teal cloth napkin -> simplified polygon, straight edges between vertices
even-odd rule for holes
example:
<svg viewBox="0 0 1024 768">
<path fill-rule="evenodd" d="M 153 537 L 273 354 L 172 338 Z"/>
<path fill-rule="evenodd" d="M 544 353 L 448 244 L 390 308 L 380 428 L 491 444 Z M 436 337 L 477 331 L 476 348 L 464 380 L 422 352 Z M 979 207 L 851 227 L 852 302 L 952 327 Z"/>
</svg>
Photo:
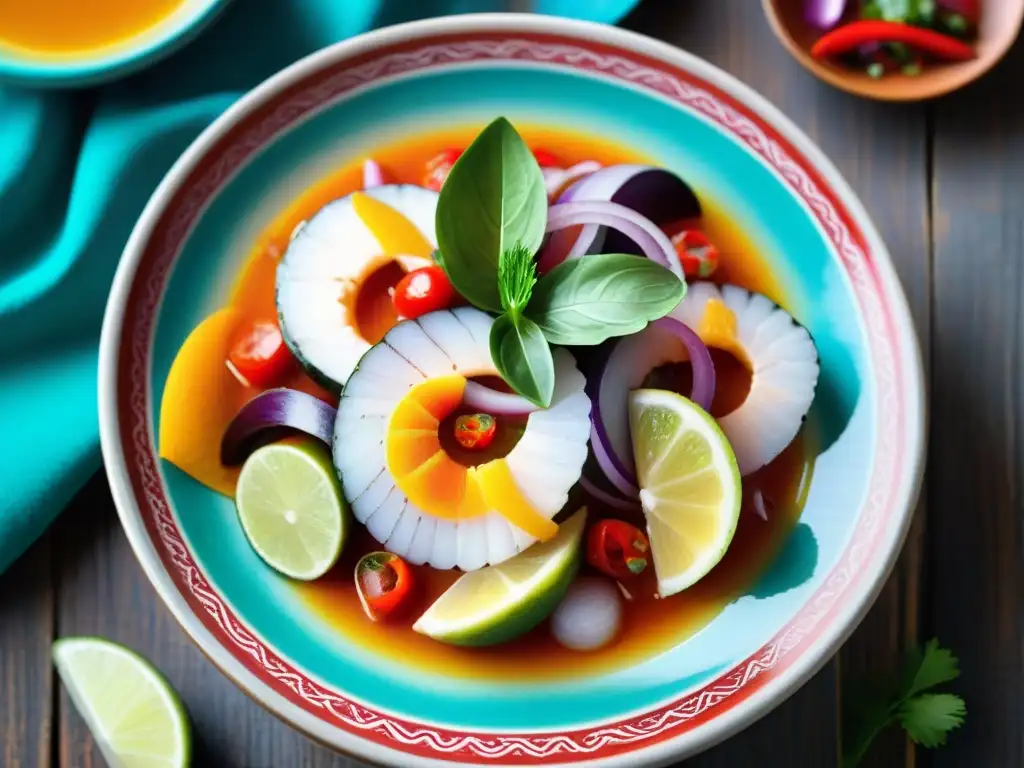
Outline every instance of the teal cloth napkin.
<svg viewBox="0 0 1024 768">
<path fill-rule="evenodd" d="M 250 87 L 309 52 L 372 28 L 428 16 L 505 10 L 502 0 L 236 0 L 206 32 L 177 54 L 129 79 L 89 92 L 32 92 L 0 88 L 0 539 L 0 574 L 39 536 L 100 464 L 96 388 L 98 339 L 109 286 L 121 252 L 134 223 L 164 173 L 198 133 Z M 639 0 L 537 0 L 532 6 L 537 12 L 609 23 L 619 21 Z"/>
</svg>

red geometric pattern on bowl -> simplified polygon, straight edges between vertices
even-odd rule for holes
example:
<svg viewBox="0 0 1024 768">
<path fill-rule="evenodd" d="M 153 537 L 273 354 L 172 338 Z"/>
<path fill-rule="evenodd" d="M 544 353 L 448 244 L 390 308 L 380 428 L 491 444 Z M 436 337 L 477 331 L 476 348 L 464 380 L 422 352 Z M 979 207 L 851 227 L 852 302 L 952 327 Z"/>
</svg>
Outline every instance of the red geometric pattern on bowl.
<svg viewBox="0 0 1024 768">
<path fill-rule="evenodd" d="M 548 34 L 508 35 L 480 33 L 408 41 L 336 61 L 309 75 L 246 116 L 208 150 L 176 193 L 149 238 L 129 295 L 124 327 L 131 333 L 118 358 L 118 410 L 122 440 L 134 492 L 157 552 L 192 611 L 238 661 L 280 695 L 321 719 L 355 735 L 407 753 L 471 764 L 500 760 L 506 764 L 565 763 L 620 755 L 684 733 L 732 708 L 792 664 L 828 624 L 841 600 L 862 576 L 882 534 L 892 522 L 897 488 L 895 471 L 905 450 L 900 356 L 896 353 L 893 311 L 867 247 L 853 217 L 806 158 L 754 112 L 729 95 L 685 70 L 625 49 Z M 838 564 L 789 624 L 759 650 L 710 683 L 652 711 L 597 727 L 563 732 L 513 733 L 464 732 L 418 723 L 371 710 L 314 681 L 274 653 L 234 615 L 197 567 L 172 514 L 158 472 L 151 425 L 148 378 L 156 312 L 171 266 L 205 205 L 252 154 L 298 120 L 353 89 L 391 75 L 473 61 L 532 61 L 568 70 L 583 70 L 658 94 L 713 121 L 773 167 L 815 215 L 839 255 L 863 313 L 877 385 L 878 437 L 870 491 L 851 539 Z"/>
</svg>

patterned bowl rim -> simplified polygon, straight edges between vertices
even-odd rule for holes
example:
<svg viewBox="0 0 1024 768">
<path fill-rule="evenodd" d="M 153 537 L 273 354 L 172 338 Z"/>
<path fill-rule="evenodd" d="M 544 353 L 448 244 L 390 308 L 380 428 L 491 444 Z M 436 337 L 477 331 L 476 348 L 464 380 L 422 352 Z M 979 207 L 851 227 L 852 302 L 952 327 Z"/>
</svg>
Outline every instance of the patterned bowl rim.
<svg viewBox="0 0 1024 768">
<path fill-rule="evenodd" d="M 531 765 L 616 766 L 627 757 L 632 766 L 663 765 L 704 750 L 754 722 L 791 695 L 828 661 L 862 619 L 894 566 L 911 521 L 923 473 L 926 424 L 921 354 L 907 303 L 886 248 L 856 196 L 830 161 L 788 118 L 750 88 L 703 60 L 642 35 L 595 23 L 520 14 L 478 14 L 419 21 L 374 31 L 314 53 L 270 78 L 232 106 L 194 141 L 156 189 L 129 239 L 113 283 L 100 343 L 99 400 L 103 456 L 123 527 L 149 579 L 181 625 L 208 657 L 256 701 L 320 742 L 368 761 L 400 766 Z M 150 357 L 160 300 L 177 253 L 209 199 L 269 139 L 328 100 L 380 79 L 420 69 L 481 60 L 531 62 L 578 70 L 620 82 L 699 113 L 761 157 L 801 199 L 825 233 L 857 299 L 860 321 L 869 337 L 878 411 L 870 492 L 837 565 L 786 626 L 757 651 L 714 680 L 652 710 L 564 731 L 487 733 L 422 722 L 369 707 L 313 679 L 258 638 L 213 589 L 186 547 L 160 478 L 152 433 L 154 407 L 150 400 Z"/>
</svg>

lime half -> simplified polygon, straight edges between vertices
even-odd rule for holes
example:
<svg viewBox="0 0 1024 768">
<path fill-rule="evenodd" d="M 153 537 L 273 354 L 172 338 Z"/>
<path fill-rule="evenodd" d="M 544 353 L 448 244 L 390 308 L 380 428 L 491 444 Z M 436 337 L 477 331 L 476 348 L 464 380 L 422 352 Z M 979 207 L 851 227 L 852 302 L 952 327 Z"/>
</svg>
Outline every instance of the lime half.
<svg viewBox="0 0 1024 768">
<path fill-rule="evenodd" d="M 252 547 L 267 564 L 284 575 L 300 580 L 312 580 L 324 575 L 338 560 L 347 532 L 347 510 L 330 456 L 325 448 L 316 442 L 283 442 L 266 445 L 251 454 L 241 470 L 236 491 L 236 504 L 241 525 Z"/>
<path fill-rule="evenodd" d="M 414 625 L 414 630 L 442 642 L 456 645 L 479 646 L 502 643 L 527 632 L 546 618 L 558 605 L 578 570 L 581 557 L 581 541 L 586 519 L 586 509 L 581 509 L 561 525 L 557 534 L 547 542 L 534 544 L 520 554 L 498 565 L 488 566 L 464 575 L 436 600 Z"/>
<path fill-rule="evenodd" d="M 123 768 L 185 768 L 191 761 L 191 730 L 184 706 L 176 693 L 167 681 L 150 663 L 134 652 L 118 644 L 98 638 L 77 637 L 57 640 L 52 647 L 56 667 L 73 703 L 86 722 L 108 765 Z"/>
<path fill-rule="evenodd" d="M 741 507 L 741 481 L 737 462 L 731 447 L 716 421 L 704 410 L 686 398 L 669 391 L 645 389 L 631 392 L 629 404 L 630 425 L 642 505 L 646 518 L 660 594 L 664 597 L 680 592 L 700 580 L 722 559 L 736 531 Z"/>
</svg>

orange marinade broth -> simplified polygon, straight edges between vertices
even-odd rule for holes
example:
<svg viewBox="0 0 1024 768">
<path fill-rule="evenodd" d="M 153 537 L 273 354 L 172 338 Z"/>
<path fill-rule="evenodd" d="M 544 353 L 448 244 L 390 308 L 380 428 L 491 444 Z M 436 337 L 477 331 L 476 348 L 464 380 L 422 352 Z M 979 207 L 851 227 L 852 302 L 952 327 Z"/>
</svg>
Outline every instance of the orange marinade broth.
<svg viewBox="0 0 1024 768">
<path fill-rule="evenodd" d="M 6 46 L 42 56 L 86 53 L 114 46 L 151 29 L 170 16 L 184 4 L 185 0 L 0 0 L 0 46 Z"/>
<path fill-rule="evenodd" d="M 490 649 L 463 649 L 447 646 L 411 631 L 412 618 L 401 623 L 375 624 L 364 616 L 353 583 L 353 567 L 361 555 L 381 547 L 358 524 L 337 567 L 318 582 L 294 584 L 298 598 L 342 636 L 374 652 L 435 673 L 475 678 L 508 679 L 549 679 L 607 671 L 644 660 L 665 651 L 703 627 L 731 601 L 741 596 L 780 550 L 785 537 L 800 516 L 815 454 L 804 432 L 774 463 L 744 481 L 744 508 L 734 541 L 722 562 L 705 579 L 687 591 L 667 599 L 654 598 L 655 584 L 651 573 L 628 587 L 636 598 L 626 603 L 624 628 L 616 642 L 600 651 L 584 654 L 565 650 L 551 639 L 545 623 L 524 638 Z M 361 188 L 361 162 L 356 162 L 324 177 L 281 213 L 261 235 L 235 289 L 232 302 L 253 317 L 274 317 L 274 271 L 295 227 L 332 200 Z M 731 223 L 727 213 L 701 195 L 704 208 L 703 228 L 723 253 L 717 277 L 781 299 L 781 290 L 754 244 Z M 378 148 L 372 156 L 383 166 L 388 182 L 421 183 L 426 162 L 445 147 L 465 147 L 479 131 L 476 126 L 435 132 Z M 649 157 L 592 137 L 547 128 L 517 126 L 531 147 L 549 149 L 566 165 L 591 158 L 607 164 L 628 162 L 657 164 Z M 401 276 L 400 271 L 384 269 L 372 276 L 357 298 L 357 321 L 363 329 L 385 328 L 395 319 L 386 292 Z M 722 416 L 741 402 L 749 385 L 749 373 L 732 358 L 714 351 L 719 384 L 713 411 Z M 414 568 L 420 591 L 418 610 L 424 609 L 458 577 L 461 572 Z M 771 504 L 768 523 L 754 513 L 750 495 L 756 487 Z M 588 501 L 591 521 L 616 514 Z M 683 365 L 678 372 L 680 392 L 687 393 L 689 371 Z"/>
</svg>

